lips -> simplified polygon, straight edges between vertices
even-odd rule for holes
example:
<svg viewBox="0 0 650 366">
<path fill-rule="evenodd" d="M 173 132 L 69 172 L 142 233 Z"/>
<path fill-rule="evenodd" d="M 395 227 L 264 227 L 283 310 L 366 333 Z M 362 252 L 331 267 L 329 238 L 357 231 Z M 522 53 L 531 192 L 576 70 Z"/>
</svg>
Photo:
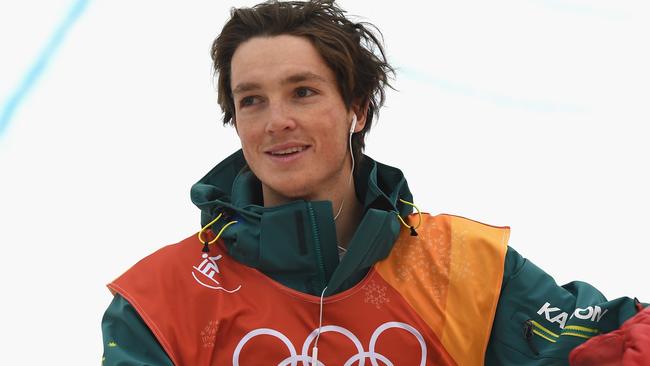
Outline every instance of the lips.
<svg viewBox="0 0 650 366">
<path fill-rule="evenodd" d="M 284 149 L 279 150 L 275 150 L 268 152 L 272 155 L 274 155 L 278 156 L 291 154 L 304 151 L 308 147 L 306 146 L 295 146 L 297 147 L 292 147 Z"/>
<path fill-rule="evenodd" d="M 269 147 L 264 150 L 265 153 L 274 156 L 285 156 L 290 155 L 297 154 L 304 151 L 310 147 L 310 145 L 298 142 L 288 142 L 284 143 L 275 145 Z"/>
<path fill-rule="evenodd" d="M 295 161 L 301 157 L 306 150 L 307 150 L 312 146 L 304 144 L 295 142 L 291 142 L 272 146 L 264 151 L 272 160 L 278 163 L 284 164 Z"/>
</svg>

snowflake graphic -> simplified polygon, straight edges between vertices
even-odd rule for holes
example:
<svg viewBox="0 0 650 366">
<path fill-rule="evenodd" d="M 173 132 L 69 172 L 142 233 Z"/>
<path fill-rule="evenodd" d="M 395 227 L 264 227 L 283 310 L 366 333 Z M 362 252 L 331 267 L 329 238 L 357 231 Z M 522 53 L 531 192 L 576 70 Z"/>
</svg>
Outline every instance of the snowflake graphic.
<svg viewBox="0 0 650 366">
<path fill-rule="evenodd" d="M 435 303 L 439 302 L 446 298 L 448 287 L 440 283 L 434 282 L 427 282 L 423 286 L 427 291 L 432 298 Z"/>
<path fill-rule="evenodd" d="M 365 291 L 365 295 L 364 302 L 374 305 L 377 309 L 381 309 L 381 305 L 390 302 L 390 300 L 386 294 L 387 287 L 382 285 L 377 284 L 374 280 L 367 284 L 362 287 Z"/>
<path fill-rule="evenodd" d="M 434 269 L 431 262 L 429 253 L 427 247 L 431 244 L 426 241 L 416 243 L 412 243 L 404 246 L 396 254 L 398 261 L 397 276 L 400 281 L 409 281 L 419 276 L 426 275 Z"/>
<path fill-rule="evenodd" d="M 397 276 L 400 281 L 405 281 L 412 280 L 419 277 L 426 281 L 433 276 L 447 276 L 451 259 L 450 254 L 445 243 L 445 238 L 439 234 L 430 239 L 419 241 L 410 245 L 403 246 L 396 254 L 398 261 Z"/>
<path fill-rule="evenodd" d="M 203 347 L 214 347 L 216 339 L 216 335 L 219 329 L 220 322 L 215 320 L 211 320 L 203 329 L 200 333 L 201 338 Z"/>
<path fill-rule="evenodd" d="M 454 277 L 459 280 L 462 280 L 474 277 L 475 275 L 474 267 L 468 254 L 470 250 L 467 238 L 468 232 L 465 230 L 457 232 L 455 230 L 452 234 L 452 244 L 458 247 L 456 252 L 462 254 L 457 258 L 456 258 L 452 264 L 452 273 L 454 273 Z"/>
<path fill-rule="evenodd" d="M 420 287 L 426 291 L 426 292 L 434 302 L 444 301 L 447 295 L 451 262 L 451 257 L 449 239 L 439 230 L 433 230 L 426 227 L 422 230 L 422 235 L 416 239 L 405 242 L 397 248 L 395 255 L 397 260 L 396 275 L 399 282 L 409 282 L 416 281 Z"/>
</svg>

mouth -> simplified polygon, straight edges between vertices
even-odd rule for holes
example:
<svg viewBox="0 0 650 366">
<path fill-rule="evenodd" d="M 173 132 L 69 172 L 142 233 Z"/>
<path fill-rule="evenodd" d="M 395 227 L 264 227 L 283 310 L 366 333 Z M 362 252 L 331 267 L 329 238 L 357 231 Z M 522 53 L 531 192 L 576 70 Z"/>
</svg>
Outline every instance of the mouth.
<svg viewBox="0 0 650 366">
<path fill-rule="evenodd" d="M 276 160 L 284 161 L 288 161 L 298 157 L 304 152 L 311 147 L 308 145 L 299 145 L 301 146 L 280 147 L 275 149 L 271 149 L 265 152 L 269 156 Z"/>
<path fill-rule="evenodd" d="M 284 149 L 271 151 L 267 152 L 268 153 L 275 156 L 285 156 L 294 154 L 299 153 L 307 149 L 309 147 L 307 146 L 295 146 L 297 147 L 292 147 Z"/>
</svg>

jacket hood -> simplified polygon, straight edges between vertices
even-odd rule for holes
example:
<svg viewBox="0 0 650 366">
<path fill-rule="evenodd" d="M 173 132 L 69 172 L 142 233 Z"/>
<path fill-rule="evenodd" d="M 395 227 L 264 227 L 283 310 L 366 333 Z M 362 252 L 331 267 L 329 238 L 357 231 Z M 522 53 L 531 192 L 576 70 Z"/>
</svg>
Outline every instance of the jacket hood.
<svg viewBox="0 0 650 366">
<path fill-rule="evenodd" d="M 364 155 L 355 171 L 355 189 L 357 198 L 364 208 L 364 215 L 350 242 L 345 256 L 339 261 L 332 205 L 331 201 L 310 201 L 298 200 L 274 207 L 264 207 L 260 180 L 248 168 L 242 152 L 238 150 L 216 166 L 191 188 L 191 200 L 201 211 L 201 227 L 205 226 L 223 212 L 223 218 L 213 224 L 212 230 L 217 232 L 230 221 L 238 221 L 223 232 L 222 236 L 230 255 L 241 263 L 257 269 L 286 286 L 302 292 L 318 296 L 326 286 L 326 294 L 331 295 L 352 287 L 363 278 L 371 266 L 388 255 L 400 231 L 400 223 L 396 215 L 404 217 L 411 213 L 412 208 L 400 202 L 400 198 L 412 202 L 412 196 L 402 172 L 398 169 L 379 163 Z"/>
</svg>

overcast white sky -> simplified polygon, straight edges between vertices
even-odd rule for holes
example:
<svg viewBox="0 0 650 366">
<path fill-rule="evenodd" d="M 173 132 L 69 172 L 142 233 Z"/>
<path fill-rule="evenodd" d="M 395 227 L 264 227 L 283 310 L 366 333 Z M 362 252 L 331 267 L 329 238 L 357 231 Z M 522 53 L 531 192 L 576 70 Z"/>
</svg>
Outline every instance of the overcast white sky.
<svg viewBox="0 0 650 366">
<path fill-rule="evenodd" d="M 629 296 L 650 302 L 650 288 L 647 284 L 649 186 L 647 125 L 650 120 L 650 56 L 647 44 L 650 8 L 647 1 L 597 1 L 533 0 L 383 2 L 339 1 L 349 12 L 377 25 L 384 33 L 389 58 L 399 71 L 378 124 L 369 135 L 367 153 L 379 161 L 402 168 L 420 208 L 431 213 L 453 213 L 495 225 L 512 226 L 511 246 L 564 283 L 575 279 L 590 282 L 609 297 Z M 0 223 L 1 339 L 0 358 L 21 360 L 21 364 L 93 364 L 101 358 L 100 318 L 111 297 L 103 285 L 159 246 L 180 240 L 199 229 L 199 212 L 189 201 L 189 186 L 239 145 L 234 130 L 222 127 L 211 76 L 209 47 L 227 18 L 228 8 L 256 2 L 192 1 L 89 1 L 48 56 L 42 70 L 33 67 L 77 0 L 68 0 L 0 2 L 0 114 Z"/>
</svg>

